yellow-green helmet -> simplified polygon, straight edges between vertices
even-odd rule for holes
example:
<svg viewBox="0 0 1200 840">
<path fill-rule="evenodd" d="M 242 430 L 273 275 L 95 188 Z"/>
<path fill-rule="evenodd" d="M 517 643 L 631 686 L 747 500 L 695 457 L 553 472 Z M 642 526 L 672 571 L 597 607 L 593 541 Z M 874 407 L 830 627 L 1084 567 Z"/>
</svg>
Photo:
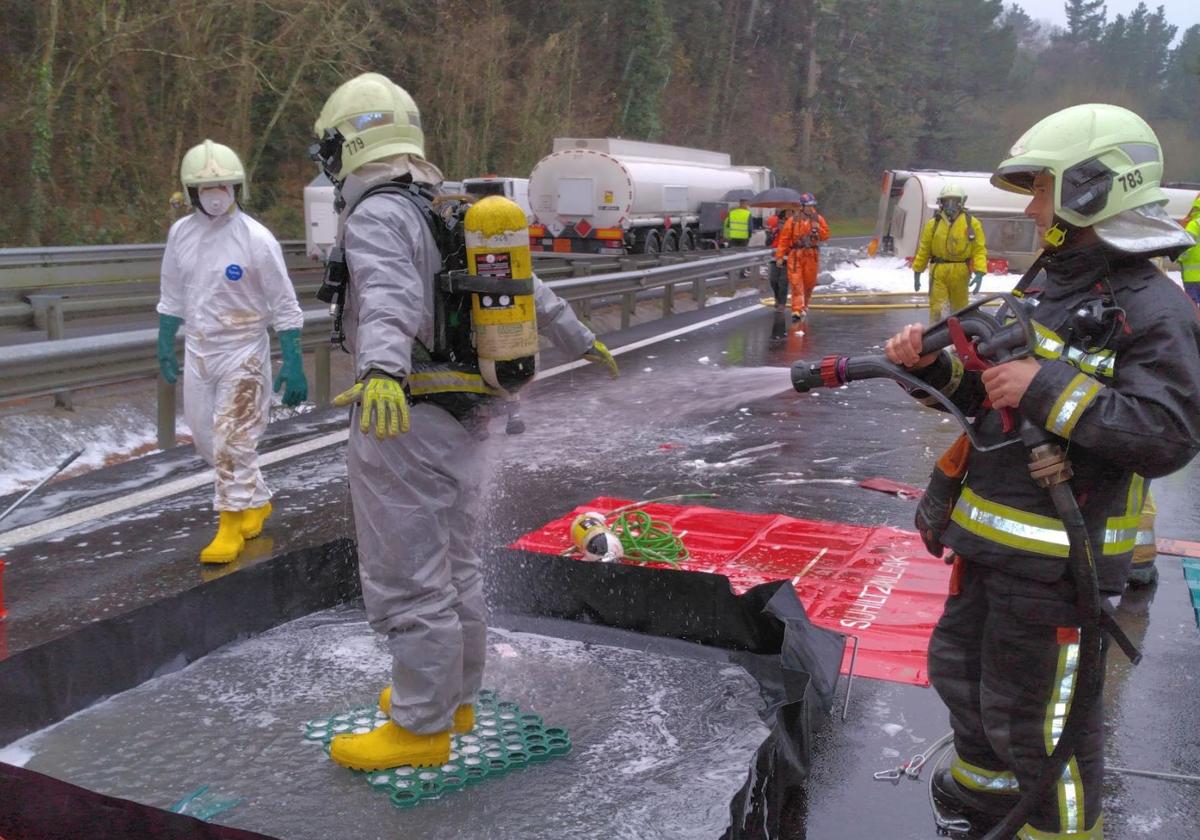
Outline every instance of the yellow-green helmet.
<svg viewBox="0 0 1200 840">
<path fill-rule="evenodd" d="M 313 127 L 319 141 L 309 151 L 336 184 L 365 164 L 400 154 L 411 154 L 424 158 L 424 140 L 419 111 L 412 97 L 402 88 L 383 75 L 376 73 L 364 73 L 344 83 L 330 95 Z"/>
<path fill-rule="evenodd" d="M 946 184 L 939 193 L 938 200 L 950 198 L 957 198 L 964 203 L 967 198 L 966 190 L 959 184 L 952 182 Z"/>
<path fill-rule="evenodd" d="M 1124 108 L 1105 104 L 1086 104 L 1066 108 L 1039 121 L 1014 144 L 1007 159 L 1000 164 L 992 178 L 993 185 L 1012 192 L 1031 194 L 1034 176 L 1044 172 L 1053 175 L 1055 182 L 1054 208 L 1056 217 L 1077 228 L 1089 227 L 1126 211 L 1150 205 L 1162 205 L 1168 201 L 1160 186 L 1163 169 L 1161 146 L 1153 130 L 1140 116 Z"/>
<path fill-rule="evenodd" d="M 207 139 L 193 147 L 184 155 L 180 169 L 181 184 L 192 205 L 196 207 L 198 190 L 203 187 L 211 186 L 230 185 L 235 186 L 235 196 L 242 200 L 248 198 L 248 183 L 244 168 L 237 154 L 229 147 Z"/>
</svg>

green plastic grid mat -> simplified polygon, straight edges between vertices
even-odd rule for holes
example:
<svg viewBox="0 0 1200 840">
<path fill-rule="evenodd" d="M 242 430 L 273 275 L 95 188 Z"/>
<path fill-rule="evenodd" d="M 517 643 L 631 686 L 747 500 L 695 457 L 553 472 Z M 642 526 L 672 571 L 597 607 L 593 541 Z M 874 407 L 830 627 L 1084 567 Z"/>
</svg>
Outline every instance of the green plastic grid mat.
<svg viewBox="0 0 1200 840">
<path fill-rule="evenodd" d="M 528 766 L 568 754 L 573 746 L 565 728 L 546 726 L 540 715 L 522 711 L 517 703 L 499 699 L 492 690 L 482 690 L 475 705 L 475 727 L 468 733 L 452 735 L 449 761 L 439 767 L 420 767 L 404 766 L 388 770 L 360 773 L 372 787 L 387 792 L 392 803 L 398 807 L 410 807 Z M 308 721 L 304 726 L 306 741 L 322 742 L 327 754 L 334 735 L 367 733 L 388 721 L 388 716 L 376 707 L 361 707 L 325 718 Z"/>
<path fill-rule="evenodd" d="M 1200 560 L 1193 558 L 1184 558 L 1182 562 L 1185 579 L 1189 589 L 1192 606 L 1194 611 L 1198 628 L 1200 628 Z"/>
</svg>

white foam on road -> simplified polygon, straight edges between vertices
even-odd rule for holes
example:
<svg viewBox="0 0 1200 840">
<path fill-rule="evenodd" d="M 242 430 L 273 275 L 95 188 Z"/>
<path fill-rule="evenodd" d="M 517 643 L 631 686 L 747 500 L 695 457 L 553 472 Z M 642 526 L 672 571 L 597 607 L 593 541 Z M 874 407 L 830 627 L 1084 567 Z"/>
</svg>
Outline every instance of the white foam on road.
<svg viewBox="0 0 1200 840">
<path fill-rule="evenodd" d="M 904 259 L 897 257 L 876 257 L 861 260 L 855 264 L 843 264 L 828 271 L 834 278 L 832 283 L 816 287 L 816 295 L 850 291 L 913 292 L 913 272 Z M 1020 278 L 1020 274 L 986 274 L 981 288 L 984 293 L 1010 292 Z M 922 292 L 929 293 L 929 271 L 922 274 Z"/>
<path fill-rule="evenodd" d="M 205 470 L 195 475 L 179 479 L 112 499 L 36 523 L 0 533 L 0 550 L 41 539 L 60 531 L 151 504 L 162 499 L 210 485 L 215 479 L 213 470 Z M 305 455 L 314 451 L 344 443 L 348 438 L 348 429 L 343 429 L 259 456 L 261 468 Z M 617 356 L 736 318 L 751 312 L 762 312 L 758 306 L 748 306 L 674 330 L 631 343 L 611 351 Z M 592 364 L 581 359 L 539 372 L 534 380 L 540 381 Z"/>
<path fill-rule="evenodd" d="M 876 257 L 862 259 L 852 263 L 844 263 L 834 267 L 828 271 L 834 282 L 818 286 L 816 290 L 817 295 L 852 291 L 913 292 L 913 272 L 902 257 Z M 1005 274 L 985 274 L 981 289 L 982 293 L 1002 293 L 1011 291 L 1021 276 L 1018 272 Z M 1182 279 L 1179 271 L 1166 271 L 1167 276 L 1182 288 Z M 921 292 L 929 292 L 929 270 L 922 274 Z"/>
</svg>

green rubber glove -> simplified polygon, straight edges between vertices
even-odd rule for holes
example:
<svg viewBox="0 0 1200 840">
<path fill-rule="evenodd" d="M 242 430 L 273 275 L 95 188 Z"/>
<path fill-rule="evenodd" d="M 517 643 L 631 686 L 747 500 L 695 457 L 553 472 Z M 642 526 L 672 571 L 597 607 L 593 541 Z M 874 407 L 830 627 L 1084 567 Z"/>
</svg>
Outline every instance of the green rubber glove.
<svg viewBox="0 0 1200 840">
<path fill-rule="evenodd" d="M 919 292 L 921 288 L 921 272 L 913 271 L 914 283 L 914 291 Z"/>
<path fill-rule="evenodd" d="M 361 404 L 359 430 L 364 434 L 370 431 L 372 412 L 375 417 L 375 435 L 379 441 L 408 432 L 410 427 L 408 403 L 401 383 L 394 378 L 379 371 L 371 370 L 364 379 L 334 398 L 333 405 L 346 406 L 357 403 Z"/>
<path fill-rule="evenodd" d="M 178 330 L 183 323 L 183 319 L 170 315 L 160 314 L 159 321 L 159 333 L 157 343 L 157 360 L 159 364 L 160 373 L 165 381 L 172 385 L 177 382 L 179 371 L 179 365 L 175 350 L 175 341 Z"/>
<path fill-rule="evenodd" d="M 984 277 L 985 276 L 983 272 L 975 272 L 972 279 L 972 291 L 979 294 Z"/>
<path fill-rule="evenodd" d="M 614 358 L 611 353 L 602 342 L 597 339 L 593 343 L 592 348 L 587 352 L 583 354 L 582 358 L 595 364 L 602 365 L 607 369 L 611 378 L 617 378 L 620 374 Z"/>
<path fill-rule="evenodd" d="M 277 392 L 286 385 L 282 401 L 285 406 L 295 406 L 307 399 L 307 381 L 304 373 L 299 329 L 279 331 L 278 337 L 282 353 L 282 364 L 273 384 L 273 391 Z"/>
</svg>

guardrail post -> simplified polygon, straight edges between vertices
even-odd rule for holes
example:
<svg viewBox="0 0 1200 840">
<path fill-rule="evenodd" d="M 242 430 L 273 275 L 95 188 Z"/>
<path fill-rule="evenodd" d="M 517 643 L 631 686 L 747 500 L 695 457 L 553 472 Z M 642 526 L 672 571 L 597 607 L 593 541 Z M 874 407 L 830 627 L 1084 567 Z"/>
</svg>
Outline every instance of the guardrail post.
<svg viewBox="0 0 1200 840">
<path fill-rule="evenodd" d="M 666 317 L 674 313 L 674 284 L 669 282 L 663 289 L 662 317 Z"/>
<path fill-rule="evenodd" d="M 693 297 L 697 309 L 703 309 L 705 305 L 707 283 L 707 279 L 702 277 L 693 281 Z"/>
<path fill-rule="evenodd" d="M 175 447 L 176 443 L 175 425 L 176 403 L 176 385 L 167 382 L 160 374 L 156 379 L 157 389 L 157 442 L 160 450 L 166 450 Z"/>
<path fill-rule="evenodd" d="M 636 299 L 636 292 L 627 292 L 622 297 L 621 320 L 621 330 L 629 328 L 633 314 L 636 309 L 637 302 Z"/>
<path fill-rule="evenodd" d="M 726 276 L 728 285 L 728 292 L 730 297 L 736 296 L 738 284 L 741 276 L 741 269 L 731 269 L 726 272 Z"/>
<path fill-rule="evenodd" d="M 64 338 L 65 328 L 64 315 L 62 306 L 63 296 L 52 294 L 33 294 L 28 296 L 28 300 L 33 308 L 35 326 L 46 331 L 48 340 L 60 340 Z M 73 403 L 71 391 L 56 392 L 54 398 L 56 407 L 73 410 Z"/>
<path fill-rule="evenodd" d="M 321 407 L 329 405 L 331 393 L 331 351 L 332 347 L 329 342 L 323 342 L 316 347 L 314 353 L 314 368 L 315 388 L 314 393 L 316 404 Z"/>
</svg>

